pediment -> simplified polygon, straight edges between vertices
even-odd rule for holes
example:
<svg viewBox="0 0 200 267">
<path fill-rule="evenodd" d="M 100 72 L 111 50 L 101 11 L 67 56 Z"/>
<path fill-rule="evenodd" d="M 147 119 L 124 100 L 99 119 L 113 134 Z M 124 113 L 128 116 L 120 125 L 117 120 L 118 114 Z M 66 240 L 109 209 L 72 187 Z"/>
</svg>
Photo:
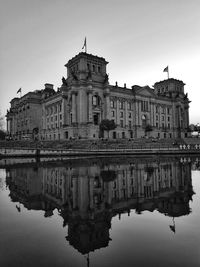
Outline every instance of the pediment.
<svg viewBox="0 0 200 267">
<path fill-rule="evenodd" d="M 156 94 L 154 92 L 150 87 L 146 86 L 144 87 L 143 87 L 136 91 L 138 92 L 135 94 L 137 94 L 148 97 L 156 97 Z"/>
</svg>

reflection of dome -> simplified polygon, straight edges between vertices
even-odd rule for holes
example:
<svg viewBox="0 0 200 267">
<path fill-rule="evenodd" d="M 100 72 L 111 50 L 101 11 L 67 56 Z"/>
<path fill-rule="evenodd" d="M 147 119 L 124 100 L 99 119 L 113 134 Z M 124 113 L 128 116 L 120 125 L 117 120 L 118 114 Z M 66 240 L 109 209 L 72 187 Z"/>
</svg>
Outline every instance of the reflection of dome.
<svg viewBox="0 0 200 267">
<path fill-rule="evenodd" d="M 85 220 L 81 220 L 80 218 L 77 218 L 77 222 L 76 220 L 69 222 L 68 231 L 68 235 L 66 239 L 69 243 L 71 245 L 75 248 L 81 253 L 86 254 L 97 249 L 103 248 L 108 246 L 110 240 L 111 240 L 109 236 L 109 230 L 111 226 L 110 221 L 108 218 L 103 218 L 105 217 L 98 216 L 98 218 Z"/>
</svg>

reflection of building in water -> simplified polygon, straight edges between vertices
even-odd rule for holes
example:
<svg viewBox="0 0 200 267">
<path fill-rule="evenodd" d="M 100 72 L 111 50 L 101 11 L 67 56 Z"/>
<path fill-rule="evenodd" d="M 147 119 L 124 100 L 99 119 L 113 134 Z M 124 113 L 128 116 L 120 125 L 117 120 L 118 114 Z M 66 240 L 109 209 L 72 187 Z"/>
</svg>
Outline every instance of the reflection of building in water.
<svg viewBox="0 0 200 267">
<path fill-rule="evenodd" d="M 7 171 L 7 183 L 9 186 L 12 200 L 23 203 L 26 208 L 41 209 L 45 211 L 45 216 L 49 216 L 53 214 L 53 210 L 57 208 L 64 220 L 62 226 L 68 225 L 68 235 L 66 238 L 78 251 L 84 254 L 99 248 L 108 246 L 110 240 L 109 233 L 112 217 L 118 214 L 125 212 L 129 213 L 131 209 L 135 209 L 137 213 L 147 210 L 152 211 L 156 209 L 160 212 L 169 216 L 175 217 L 189 214 L 190 210 L 189 205 L 189 201 L 193 194 L 191 182 L 191 163 L 185 162 L 181 163 L 180 161 L 173 158 L 157 158 L 139 159 L 131 158 L 125 159 L 104 159 L 73 161 L 63 163 L 47 165 L 38 165 L 36 169 L 31 167 L 23 168 L 12 168 Z"/>
</svg>

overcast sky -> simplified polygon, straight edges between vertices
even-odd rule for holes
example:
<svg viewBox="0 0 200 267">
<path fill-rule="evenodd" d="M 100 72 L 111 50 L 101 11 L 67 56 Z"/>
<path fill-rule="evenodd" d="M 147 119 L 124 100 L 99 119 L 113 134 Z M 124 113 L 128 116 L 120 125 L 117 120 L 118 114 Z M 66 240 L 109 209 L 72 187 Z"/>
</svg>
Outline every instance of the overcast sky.
<svg viewBox="0 0 200 267">
<path fill-rule="evenodd" d="M 23 94 L 38 89 L 42 89 L 45 83 L 53 83 L 56 88 L 61 86 L 62 75 L 66 77 L 66 70 L 64 66 L 68 60 L 80 52 L 83 45 L 85 36 L 87 36 L 88 53 L 104 57 L 109 63 L 107 67 L 111 85 L 117 81 L 121 87 L 125 83 L 129 86 L 137 84 L 142 86 L 147 85 L 151 86 L 156 82 L 167 78 L 167 73 L 162 71 L 168 64 L 171 77 L 182 80 L 186 83 L 185 89 L 191 101 L 190 108 L 190 123 L 200 122 L 200 90 L 199 86 L 200 42 L 200 0 L 76 0 L 0 0 L 0 34 L 1 38 L 0 47 L 0 110 L 4 115 L 10 106 L 9 102 L 13 97 L 20 96 L 15 93 L 21 86 Z"/>
</svg>

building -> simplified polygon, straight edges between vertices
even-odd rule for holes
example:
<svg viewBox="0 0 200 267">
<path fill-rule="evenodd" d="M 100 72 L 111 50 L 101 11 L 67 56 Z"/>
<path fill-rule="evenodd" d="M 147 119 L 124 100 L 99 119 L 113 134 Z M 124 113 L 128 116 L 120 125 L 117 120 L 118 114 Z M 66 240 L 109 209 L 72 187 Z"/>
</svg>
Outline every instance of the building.
<svg viewBox="0 0 200 267">
<path fill-rule="evenodd" d="M 99 125 L 103 119 L 115 120 L 116 129 L 111 131 L 110 138 L 140 138 L 146 136 L 162 138 L 168 138 L 187 137 L 188 133 L 189 119 L 189 100 L 187 95 L 184 91 L 184 82 L 171 78 L 154 84 L 153 88 L 146 86 L 142 87 L 137 85 L 132 86 L 132 88 L 123 87 L 119 87 L 117 83 L 114 85 L 109 85 L 109 78 L 106 69 L 108 63 L 104 58 L 81 52 L 70 60 L 65 66 L 67 69 L 67 78 L 62 77 L 62 85 L 56 92 L 51 84 L 46 84 L 44 89 L 27 94 L 21 98 L 14 98 L 11 102 L 11 108 L 7 115 L 8 131 L 11 137 L 17 139 L 21 139 L 26 133 L 31 138 L 35 138 L 34 129 L 38 128 L 38 137 L 42 140 L 64 140 L 72 138 L 87 139 L 100 137 Z M 28 106 L 32 117 L 22 110 Z M 24 124 L 28 118 L 27 126 Z M 103 137 L 107 137 L 105 132 Z"/>
</svg>

